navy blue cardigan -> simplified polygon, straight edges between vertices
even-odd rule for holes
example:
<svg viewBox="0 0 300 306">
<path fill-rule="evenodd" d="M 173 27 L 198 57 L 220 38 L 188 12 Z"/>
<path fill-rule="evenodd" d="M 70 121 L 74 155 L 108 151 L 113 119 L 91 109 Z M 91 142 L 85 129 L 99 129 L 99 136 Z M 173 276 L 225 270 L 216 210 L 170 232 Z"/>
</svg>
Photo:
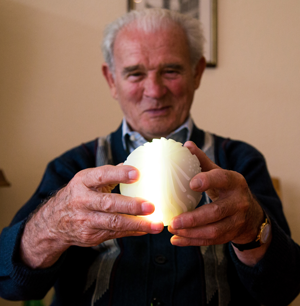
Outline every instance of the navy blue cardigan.
<svg viewBox="0 0 300 306">
<path fill-rule="evenodd" d="M 272 224 L 273 240 L 264 258 L 253 268 L 243 265 L 237 258 L 230 244 L 226 247 L 226 254 L 228 258 L 227 277 L 230 287 L 231 300 L 230 305 L 256 305 L 285 306 L 298 295 L 300 286 L 300 247 L 292 241 L 287 223 L 283 214 L 281 203 L 273 187 L 264 158 L 257 150 L 245 143 L 214 136 L 216 163 L 223 168 L 237 171 L 245 177 L 252 192 L 270 217 Z M 9 227 L 4 229 L 0 237 L 0 295 L 4 298 L 15 300 L 41 299 L 51 287 L 55 286 L 56 293 L 53 305 L 90 305 L 94 286 L 85 291 L 87 271 L 98 254 L 94 249 L 74 246 L 69 248 L 51 268 L 37 270 L 32 270 L 22 264 L 19 258 L 19 243 L 27 217 L 41 202 L 54 192 L 66 185 L 79 170 L 95 167 L 95 156 L 97 139 L 72 149 L 49 163 L 41 183 L 31 199 L 19 210 Z M 95 305 L 149 305 L 158 301 L 163 305 L 212 305 L 218 305 L 218 292 L 210 300 L 206 302 L 203 260 L 198 247 L 188 247 L 180 248 L 171 245 L 169 241 L 171 234 L 166 229 L 160 234 L 118 239 L 121 252 L 114 265 L 110 280 L 109 289 Z M 122 146 L 120 127 L 116 132 L 112 133 L 112 149 L 114 164 L 122 162 L 128 157 Z M 194 127 L 191 139 L 201 148 L 204 141 L 204 132 Z"/>
</svg>

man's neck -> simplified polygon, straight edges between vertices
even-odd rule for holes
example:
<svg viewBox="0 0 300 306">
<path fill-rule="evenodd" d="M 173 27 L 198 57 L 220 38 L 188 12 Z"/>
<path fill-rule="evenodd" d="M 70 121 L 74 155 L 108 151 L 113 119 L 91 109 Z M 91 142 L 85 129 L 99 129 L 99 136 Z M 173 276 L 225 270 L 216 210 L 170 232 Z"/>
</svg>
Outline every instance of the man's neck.
<svg viewBox="0 0 300 306">
<path fill-rule="evenodd" d="M 136 131 L 132 131 L 130 127 L 126 121 L 124 117 L 123 119 L 122 126 L 122 140 L 124 148 L 124 149 L 130 153 L 135 149 L 140 146 L 148 142 L 148 140 L 144 138 L 141 134 Z M 164 138 L 176 140 L 175 141 L 183 143 L 190 139 L 194 123 L 193 122 L 192 118 L 189 116 L 187 120 L 179 127 L 174 131 Z M 160 137 L 155 137 L 158 138 L 162 138 Z"/>
</svg>

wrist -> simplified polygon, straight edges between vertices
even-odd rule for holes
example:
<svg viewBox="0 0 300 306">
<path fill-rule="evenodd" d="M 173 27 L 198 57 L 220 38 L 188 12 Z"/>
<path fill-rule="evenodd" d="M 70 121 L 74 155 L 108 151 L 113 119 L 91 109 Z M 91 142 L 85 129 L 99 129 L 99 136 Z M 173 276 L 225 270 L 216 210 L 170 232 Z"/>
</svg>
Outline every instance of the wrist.
<svg viewBox="0 0 300 306">
<path fill-rule="evenodd" d="M 240 251 L 250 250 L 255 249 L 263 245 L 267 244 L 270 239 L 271 235 L 271 223 L 269 217 L 264 213 L 264 220 L 261 224 L 259 228 L 259 230 L 255 239 L 248 243 L 240 244 L 232 242 L 231 242 L 233 246 L 237 248 Z"/>
<path fill-rule="evenodd" d="M 50 267 L 52 265 L 58 260 L 61 255 L 68 247 L 67 245 L 63 244 L 55 238 L 49 229 L 46 221 L 45 214 L 45 205 L 38 210 L 30 219 L 25 226 L 20 245 L 20 257 L 23 262 L 28 266 L 33 269 Z"/>
</svg>

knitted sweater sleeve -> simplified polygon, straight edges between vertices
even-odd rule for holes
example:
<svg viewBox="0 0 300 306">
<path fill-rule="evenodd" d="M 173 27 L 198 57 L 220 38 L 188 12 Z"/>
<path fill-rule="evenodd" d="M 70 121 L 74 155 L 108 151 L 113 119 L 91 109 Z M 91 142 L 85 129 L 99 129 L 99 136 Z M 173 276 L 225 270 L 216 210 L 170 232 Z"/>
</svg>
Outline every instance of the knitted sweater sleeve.
<svg viewBox="0 0 300 306">
<path fill-rule="evenodd" d="M 253 297 L 263 305 L 268 306 L 286 306 L 300 293 L 300 247 L 291 239 L 289 228 L 283 213 L 281 202 L 274 189 L 263 155 L 250 145 L 238 141 L 226 140 L 216 137 L 216 151 L 217 161 L 221 167 L 236 171 L 242 174 L 246 179 L 250 189 L 262 207 L 270 218 L 272 226 L 272 242 L 263 259 L 253 268 L 247 266 L 240 262 L 236 256 L 231 244 L 229 244 L 230 255 L 242 283 Z"/>
<path fill-rule="evenodd" d="M 32 197 L 17 213 L 9 226 L 3 229 L 0 238 L 0 296 L 6 299 L 15 300 L 42 299 L 55 282 L 62 268 L 66 254 L 63 254 L 56 264 L 49 268 L 32 270 L 26 266 L 20 261 L 19 254 L 19 250 L 20 242 L 25 224 L 28 217 L 43 201 L 67 184 L 78 171 L 95 166 L 95 157 L 94 152 L 95 140 L 69 151 L 58 158 L 49 163 L 42 180 L 38 188 Z"/>
</svg>

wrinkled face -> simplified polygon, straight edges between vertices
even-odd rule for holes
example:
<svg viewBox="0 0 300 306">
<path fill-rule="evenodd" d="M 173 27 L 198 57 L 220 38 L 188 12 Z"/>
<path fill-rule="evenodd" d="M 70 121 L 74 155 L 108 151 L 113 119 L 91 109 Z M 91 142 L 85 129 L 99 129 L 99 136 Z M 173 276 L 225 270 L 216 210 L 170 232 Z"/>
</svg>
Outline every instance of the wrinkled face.
<svg viewBox="0 0 300 306">
<path fill-rule="evenodd" d="M 155 33 L 145 33 L 140 30 L 129 28 L 122 29 L 117 35 L 114 46 L 114 60 L 115 70 L 114 77 L 105 64 L 103 68 L 103 72 L 109 84 L 113 98 L 118 100 L 127 122 L 133 130 L 137 131 L 148 140 L 155 138 L 165 137 L 181 125 L 188 118 L 195 90 L 199 87 L 201 76 L 205 66 L 205 61 L 203 57 L 195 69 L 192 69 L 186 37 L 182 29 L 178 25 Z"/>
</svg>

